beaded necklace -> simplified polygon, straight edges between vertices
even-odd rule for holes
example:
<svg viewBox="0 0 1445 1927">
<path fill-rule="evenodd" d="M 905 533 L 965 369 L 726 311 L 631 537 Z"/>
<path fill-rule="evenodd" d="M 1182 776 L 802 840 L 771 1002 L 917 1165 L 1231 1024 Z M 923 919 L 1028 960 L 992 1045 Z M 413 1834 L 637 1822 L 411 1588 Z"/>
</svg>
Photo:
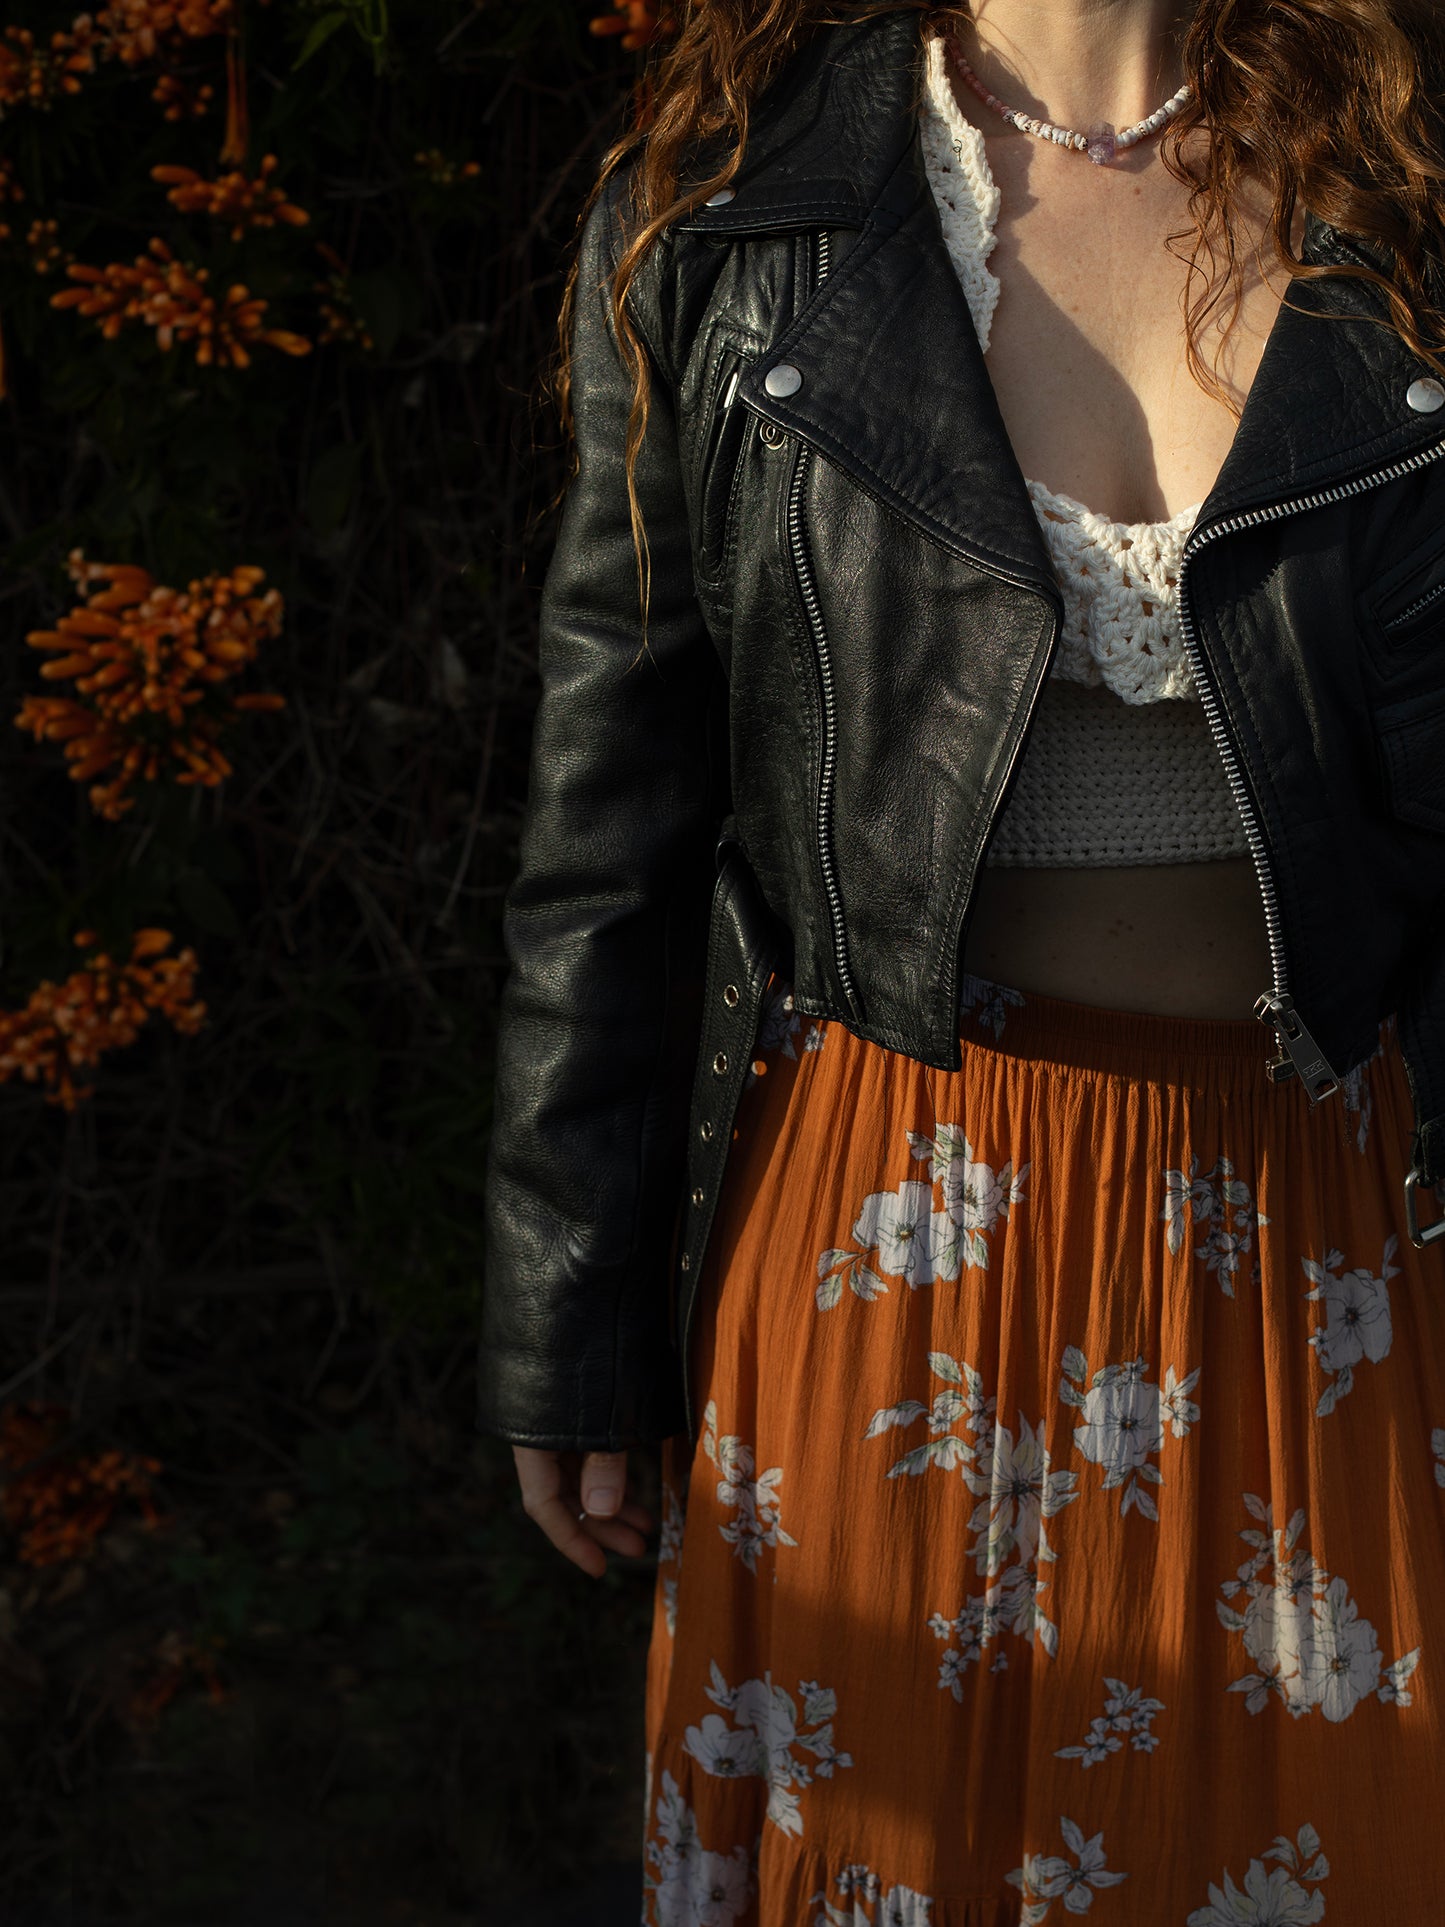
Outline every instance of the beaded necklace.
<svg viewBox="0 0 1445 1927">
<path fill-rule="evenodd" d="M 1094 124 L 1084 134 L 1025 115 L 1002 101 L 982 84 L 951 35 L 945 35 L 945 52 L 966 84 L 984 103 L 1021 131 L 1088 154 L 1090 161 L 1099 165 L 1113 164 L 1118 154 L 1159 130 L 1176 114 L 1192 92 L 1187 82 L 1152 114 L 1120 133 L 1107 121 Z"/>
</svg>

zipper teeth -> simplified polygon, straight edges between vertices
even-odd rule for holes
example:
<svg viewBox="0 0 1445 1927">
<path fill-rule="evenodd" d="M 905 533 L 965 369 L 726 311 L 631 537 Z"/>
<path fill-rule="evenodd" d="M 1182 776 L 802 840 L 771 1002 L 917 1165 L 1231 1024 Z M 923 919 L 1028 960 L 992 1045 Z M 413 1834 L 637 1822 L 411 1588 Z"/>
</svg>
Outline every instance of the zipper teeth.
<svg viewBox="0 0 1445 1927">
<path fill-rule="evenodd" d="M 1445 593 L 1445 581 L 1419 596 L 1381 625 L 1382 631 L 1386 633 L 1408 620 L 1440 596 Z"/>
<path fill-rule="evenodd" d="M 1214 524 L 1197 541 L 1191 536 L 1181 553 L 1178 600 L 1183 638 L 1191 661 L 1195 682 L 1244 827 L 1262 893 L 1271 960 L 1274 997 L 1286 995 L 1282 933 L 1278 902 L 1266 844 L 1243 779 L 1239 761 L 1228 737 L 1216 688 L 1209 682 L 1203 657 L 1190 620 L 1185 589 L 1187 562 L 1209 541 L 1224 533 L 1273 520 L 1286 514 L 1346 498 L 1445 457 L 1444 440 L 1407 459 L 1350 482 L 1265 508 L 1244 511 Z"/>
<path fill-rule="evenodd" d="M 801 494 L 812 452 L 810 444 L 802 443 L 789 490 L 787 519 L 790 547 L 820 671 L 823 718 L 823 740 L 817 815 L 818 852 L 829 909 L 836 971 L 852 1012 L 857 1016 L 858 1002 L 848 957 L 841 902 L 833 859 L 831 832 L 832 795 L 836 757 L 836 722 L 832 669 L 825 630 L 800 515 Z M 817 238 L 817 271 L 814 291 L 829 271 L 828 233 L 820 228 Z"/>
</svg>

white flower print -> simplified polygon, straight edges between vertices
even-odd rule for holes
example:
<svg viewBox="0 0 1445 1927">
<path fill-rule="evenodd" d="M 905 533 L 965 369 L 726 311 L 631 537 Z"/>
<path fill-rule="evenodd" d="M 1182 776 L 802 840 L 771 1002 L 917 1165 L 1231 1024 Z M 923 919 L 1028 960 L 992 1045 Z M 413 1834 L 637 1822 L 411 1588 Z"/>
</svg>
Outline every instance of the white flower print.
<svg viewBox="0 0 1445 1927">
<path fill-rule="evenodd" d="M 810 1904 L 824 1902 L 823 1911 L 814 1916 L 809 1927 L 931 1927 L 933 1899 L 900 1883 L 883 1892 L 881 1878 L 864 1863 L 849 1863 L 834 1877 L 838 1891 L 849 1904 L 845 1907 L 835 1907 L 821 1891 L 810 1896 Z"/>
<path fill-rule="evenodd" d="M 1317 1887 L 1309 1894 L 1299 1882 L 1317 1883 L 1327 1877 L 1330 1870 L 1314 1826 L 1305 1822 L 1296 1835 L 1297 1845 L 1281 1834 L 1260 1858 L 1252 1859 L 1241 1891 L 1226 1869 L 1224 1888 L 1209 1884 L 1210 1905 L 1189 1912 L 1185 1927 L 1273 1927 L 1299 1927 L 1322 1920 L 1325 1910 L 1324 1896 Z M 1264 1860 L 1277 1857 L 1284 1864 L 1267 1871 Z"/>
<path fill-rule="evenodd" d="M 1165 1170 L 1165 1201 L 1160 1214 L 1166 1222 L 1166 1244 L 1171 1255 L 1177 1254 L 1184 1242 L 1186 1213 L 1208 1228 L 1204 1243 L 1195 1248 L 1196 1255 L 1205 1259 L 1207 1269 L 1218 1274 L 1223 1293 L 1234 1296 L 1234 1276 L 1252 1248 L 1256 1227 L 1270 1222 L 1264 1214 L 1253 1209 L 1248 1184 L 1234 1177 L 1232 1161 L 1220 1156 L 1212 1170 L 1200 1176 L 1198 1157 L 1191 1156 L 1189 1174 L 1179 1170 Z M 1259 1285 L 1260 1263 L 1257 1254 L 1249 1274 L 1251 1283 Z"/>
<path fill-rule="evenodd" d="M 801 1835 L 803 1828 L 799 1797 L 792 1787 L 811 1785 L 814 1775 L 830 1779 L 836 1767 L 851 1767 L 852 1755 L 835 1751 L 832 1720 L 836 1712 L 836 1694 L 812 1681 L 799 1682 L 803 1705 L 801 1720 L 793 1697 L 772 1683 L 771 1672 L 730 1689 L 714 1660 L 707 1697 L 736 1716 L 736 1729 L 717 1715 L 706 1715 L 700 1724 L 687 1727 L 683 1747 L 708 1773 L 723 1777 L 759 1776 L 769 1783 L 768 1819 L 785 1833 Z M 793 1747 L 800 1747 L 817 1755 L 816 1768 L 794 1757 Z"/>
<path fill-rule="evenodd" d="M 655 1838 L 647 1843 L 644 1873 L 644 1921 L 654 1922 L 656 1927 L 729 1927 L 746 1913 L 756 1892 L 756 1869 L 761 1836 L 748 1848 L 737 1844 L 725 1853 L 702 1848 L 694 1815 L 683 1799 L 673 1774 L 664 1767 L 654 1826 Z"/>
<path fill-rule="evenodd" d="M 658 1566 L 674 1563 L 680 1566 L 684 1531 L 685 1516 L 683 1504 L 668 1481 L 663 1480 L 661 1487 L 662 1515 L 659 1540 Z M 660 1576 L 668 1636 L 675 1636 L 679 1575 L 675 1572 Z"/>
<path fill-rule="evenodd" d="M 1326 1416 L 1353 1387 L 1355 1365 L 1363 1360 L 1378 1364 L 1389 1352 L 1392 1340 L 1392 1317 L 1386 1280 L 1398 1274 L 1399 1267 L 1390 1262 L 1398 1246 L 1398 1235 L 1392 1232 L 1384 1243 L 1381 1275 L 1375 1277 L 1366 1266 L 1341 1273 L 1345 1255 L 1335 1248 L 1328 1251 L 1322 1263 L 1302 1257 L 1302 1267 L 1315 1288 L 1304 1294 L 1307 1300 L 1323 1301 L 1328 1307 L 1327 1323 L 1311 1332 L 1308 1341 L 1325 1371 L 1336 1376 L 1317 1401 L 1316 1416 Z"/>
<path fill-rule="evenodd" d="M 1059 1395 L 1064 1402 L 1080 1410 L 1083 1421 L 1073 1429 L 1075 1446 L 1087 1459 L 1107 1467 L 1101 1490 L 1124 1484 L 1119 1513 L 1124 1516 L 1132 1505 L 1152 1521 L 1159 1520 L 1155 1501 L 1141 1480 L 1160 1486 L 1164 1476 L 1149 1458 L 1161 1450 L 1166 1422 L 1176 1438 L 1183 1438 L 1199 1416 L 1199 1406 L 1186 1396 L 1198 1380 L 1200 1366 L 1180 1380 L 1171 1364 L 1162 1387 L 1148 1382 L 1144 1357 L 1099 1368 L 1087 1393 L 1078 1389 L 1089 1372 L 1085 1354 L 1072 1344 L 1065 1349 Z"/>
<path fill-rule="evenodd" d="M 772 1467 L 756 1478 L 753 1451 L 736 1435 L 718 1437 L 716 1400 L 709 1400 L 705 1408 L 702 1445 L 722 1475 L 715 1490 L 719 1502 L 737 1509 L 738 1517 L 718 1529 L 751 1572 L 757 1571 L 760 1546 L 795 1546 L 799 1543 L 778 1522 L 780 1502 L 776 1491 L 783 1475 L 780 1467 Z"/>
<path fill-rule="evenodd" d="M 932 1186 L 906 1180 L 898 1185 L 896 1193 L 876 1193 L 866 1198 L 853 1229 L 854 1239 L 863 1246 L 877 1246 L 880 1270 L 887 1274 L 901 1276 L 911 1287 L 935 1281 L 933 1238 L 935 1213 L 932 1208 Z M 949 1228 L 946 1218 L 942 1228 L 946 1233 Z"/>
<path fill-rule="evenodd" d="M 927 1622 L 938 1637 L 958 1639 L 941 1661 L 939 1685 L 962 1701 L 961 1675 L 1003 1627 L 1031 1640 L 1036 1630 L 1051 1657 L 1057 1648 L 1057 1629 L 1040 1608 L 1037 1560 L 1055 1558 L 1043 1522 L 1077 1497 L 1075 1472 L 1050 1470 L 1042 1423 L 1033 1429 L 1020 1412 L 1018 1438 L 995 1422 L 995 1398 L 984 1396 L 981 1376 L 973 1366 L 938 1350 L 927 1355 L 932 1374 L 944 1382 L 930 1406 L 911 1398 L 875 1411 L 863 1436 L 868 1439 L 926 1417 L 931 1437 L 893 1463 L 886 1477 L 918 1476 L 929 1468 L 956 1469 L 979 1501 L 967 1523 L 979 1537 L 970 1552 L 979 1573 L 995 1581 L 981 1594 L 968 1598 L 953 1618 L 935 1612 Z M 977 1436 L 970 1440 L 951 1428 L 959 1423 Z"/>
<path fill-rule="evenodd" d="M 1257 1670 L 1231 1682 L 1228 1691 L 1244 1693 L 1246 1709 L 1254 1715 L 1272 1698 L 1280 1700 L 1293 1717 L 1304 1717 L 1317 1707 L 1332 1724 L 1343 1720 L 1372 1692 L 1383 1704 L 1410 1705 L 1407 1683 L 1419 1662 L 1420 1647 L 1383 1666 L 1374 1625 L 1361 1617 L 1343 1578 L 1327 1573 L 1297 1541 L 1306 1519 L 1303 1507 L 1293 1513 L 1287 1529 L 1272 1528 L 1272 1507 L 1253 1493 L 1244 1493 L 1242 1502 L 1267 1530 L 1243 1528 L 1239 1535 L 1256 1551 L 1222 1587 L 1216 1610 L 1225 1629 L 1240 1633 Z M 1272 1580 L 1257 1576 L 1272 1564 Z M 1225 1602 L 1243 1596 L 1243 1608 Z"/>
<path fill-rule="evenodd" d="M 1008 1006 L 1021 1006 L 1026 1002 L 1023 993 L 1011 987 L 1001 985 L 966 972 L 961 975 L 958 1005 L 960 1013 L 977 1008 L 977 1023 L 991 1030 L 996 1038 L 1003 1032 Z"/>
<path fill-rule="evenodd" d="M 974 1493 L 984 1495 L 971 1516 L 969 1526 L 981 1536 L 973 1553 L 979 1573 L 996 1573 L 1005 1559 L 1018 1555 L 1026 1563 L 1056 1556 L 1047 1542 L 1044 1520 L 1078 1497 L 1075 1472 L 1049 1469 L 1049 1454 L 1043 1440 L 1043 1420 L 1031 1429 L 1021 1411 L 1017 1444 L 1006 1427 L 995 1426 L 980 1446 L 977 1467 L 961 1466 L 962 1476 Z"/>
<path fill-rule="evenodd" d="M 1122 1734 L 1129 1734 L 1131 1748 L 1151 1753 L 1159 1743 L 1159 1736 L 1153 1732 L 1151 1724 L 1155 1714 L 1163 1710 L 1163 1702 L 1151 1697 L 1145 1697 L 1141 1688 L 1129 1688 L 1120 1680 L 1104 1676 L 1108 1690 L 1104 1713 L 1091 1721 L 1088 1734 L 1082 1744 L 1055 1749 L 1055 1757 L 1079 1759 L 1084 1768 L 1100 1762 L 1123 1747 Z"/>
<path fill-rule="evenodd" d="M 960 1127 L 941 1123 L 933 1133 L 906 1132 L 914 1159 L 930 1159 L 930 1182 L 903 1180 L 894 1190 L 871 1193 L 864 1201 L 851 1233 L 859 1249 L 826 1249 L 817 1260 L 816 1308 L 828 1311 L 839 1302 L 845 1282 L 856 1296 L 869 1300 L 888 1293 L 880 1273 L 903 1278 L 911 1288 L 958 1280 L 961 1266 L 987 1269 L 989 1262 L 987 1235 L 1022 1197 L 1027 1163 L 1015 1175 L 1010 1160 L 996 1170 L 975 1158 Z M 877 1251 L 876 1263 L 867 1263 L 867 1253 Z"/>
<path fill-rule="evenodd" d="M 933 1134 L 906 1132 L 914 1159 L 929 1160 L 930 1177 L 940 1187 L 944 1214 L 957 1230 L 961 1261 L 968 1266 L 986 1269 L 990 1261 L 986 1234 L 993 1232 L 999 1219 L 1008 1219 L 1010 1206 L 1024 1198 L 1023 1181 L 1031 1166 L 1026 1163 L 1014 1174 L 1011 1159 L 996 1169 L 977 1159 L 960 1126 L 939 1123 Z M 950 1276 L 956 1276 L 959 1257 L 954 1258 Z"/>
<path fill-rule="evenodd" d="M 1004 1878 L 1021 1889 L 1024 1902 L 1020 1918 L 1022 1927 L 1035 1927 L 1047 1917 L 1051 1900 L 1062 1895 L 1067 1912 L 1084 1913 L 1092 1907 L 1093 1889 L 1109 1888 L 1128 1878 L 1127 1872 L 1106 1870 L 1101 1831 L 1086 1840 L 1080 1828 L 1068 1817 L 1061 1814 L 1059 1824 L 1069 1849 L 1079 1858 L 1077 1866 L 1058 1855 L 1025 1854 L 1022 1866 L 1009 1871 Z"/>
</svg>

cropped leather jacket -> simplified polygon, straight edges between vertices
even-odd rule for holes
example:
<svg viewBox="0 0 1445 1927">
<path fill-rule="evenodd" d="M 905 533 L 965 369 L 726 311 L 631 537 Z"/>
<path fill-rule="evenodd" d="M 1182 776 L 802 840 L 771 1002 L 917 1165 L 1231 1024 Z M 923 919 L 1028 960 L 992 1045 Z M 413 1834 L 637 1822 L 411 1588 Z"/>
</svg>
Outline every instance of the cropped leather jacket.
<svg viewBox="0 0 1445 1927">
<path fill-rule="evenodd" d="M 788 976 L 798 1010 L 941 1070 L 960 1067 L 957 1003 L 975 885 L 1063 624 L 1063 600 L 943 237 L 920 153 L 921 21 L 912 11 L 823 30 L 787 62 L 757 106 L 734 182 L 666 231 L 628 297 L 652 367 L 651 414 L 635 471 L 652 572 L 646 656 L 623 465 L 631 387 L 608 310 L 626 176 L 615 177 L 584 225 L 573 343 L 577 459 L 540 605 L 540 696 L 517 873 L 506 901 L 478 1375 L 478 1429 L 519 1444 L 609 1451 L 697 1428 L 685 1369 L 693 1299 L 768 970 Z M 1185 546 L 1179 574 L 1180 628 L 1257 868 L 1273 972 L 1259 990 L 1260 1077 L 1303 1082 L 1313 1104 L 1376 1049 L 1380 1018 L 1396 1013 L 1417 1128 L 1401 1155 L 1401 1227 L 1445 1264 L 1437 1204 L 1415 1212 L 1445 1171 L 1445 388 L 1397 336 L 1382 289 L 1328 276 L 1289 284 L 1226 458 Z M 1306 211 L 1303 260 L 1383 266 L 1365 245 Z"/>
</svg>

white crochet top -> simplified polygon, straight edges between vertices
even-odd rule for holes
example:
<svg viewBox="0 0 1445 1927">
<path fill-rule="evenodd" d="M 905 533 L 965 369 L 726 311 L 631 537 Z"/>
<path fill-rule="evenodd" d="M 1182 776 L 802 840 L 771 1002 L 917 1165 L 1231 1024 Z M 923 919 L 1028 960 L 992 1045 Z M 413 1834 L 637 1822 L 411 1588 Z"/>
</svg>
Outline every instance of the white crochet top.
<svg viewBox="0 0 1445 1927">
<path fill-rule="evenodd" d="M 1179 623 L 1176 569 L 1202 502 L 1161 523 L 1119 524 L 1027 477 L 1026 486 L 1063 591 L 1066 616 L 1055 656 L 987 862 L 1007 866 L 1099 866 L 1206 860 L 1248 853 L 1242 822 L 1198 698 Z M 938 38 L 929 38 L 920 127 L 926 172 L 938 207 L 943 235 L 986 354 L 1000 283 L 984 263 L 995 245 L 1000 196 L 989 167 L 982 132 L 959 111 Z"/>
</svg>

